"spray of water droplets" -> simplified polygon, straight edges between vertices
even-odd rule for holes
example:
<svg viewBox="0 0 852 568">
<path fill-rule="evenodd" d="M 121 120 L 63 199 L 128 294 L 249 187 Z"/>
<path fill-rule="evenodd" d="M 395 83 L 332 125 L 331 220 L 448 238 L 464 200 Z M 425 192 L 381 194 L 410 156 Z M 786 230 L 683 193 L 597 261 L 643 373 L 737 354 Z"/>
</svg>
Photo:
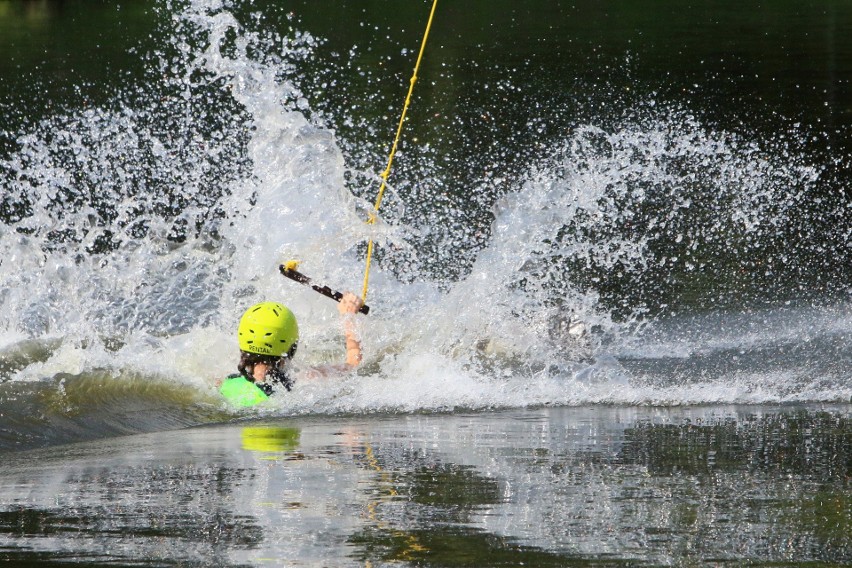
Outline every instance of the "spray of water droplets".
<svg viewBox="0 0 852 568">
<path fill-rule="evenodd" d="M 232 331 L 241 311 L 256 300 L 285 298 L 302 323 L 305 363 L 333 360 L 340 343 L 337 316 L 326 300 L 277 276 L 278 262 L 298 256 L 317 280 L 353 289 L 360 283 L 364 243 L 370 235 L 379 243 L 371 300 L 375 309 L 363 329 L 367 360 L 360 376 L 342 382 L 305 384 L 275 408 L 286 412 L 404 410 L 598 402 L 673 402 L 667 385 L 634 375 L 616 359 L 642 351 L 641 330 L 656 318 L 687 308 L 729 307 L 762 289 L 771 297 L 796 288 L 783 280 L 807 269 L 808 250 L 796 250 L 787 240 L 802 221 L 802 206 L 820 182 L 821 168 L 781 145 L 712 129 L 676 105 L 648 104 L 625 110 L 619 119 L 562 128 L 539 124 L 544 148 L 505 176 L 500 167 L 471 168 L 462 188 L 447 172 L 447 163 L 436 148 L 407 144 L 378 225 L 363 224 L 377 176 L 364 159 L 384 154 L 377 128 L 350 110 L 309 100 L 299 82 L 332 80 L 316 57 L 323 40 L 290 27 L 286 34 L 267 26 L 261 15 L 214 0 L 162 5 L 162 48 L 150 54 L 146 82 L 117 88 L 110 104 L 53 115 L 17 134 L 13 153 L 0 159 L 3 177 L 0 306 L 7 317 L 0 332 L 10 363 L 0 370 L 4 379 L 36 380 L 66 372 L 83 374 L 101 368 L 178 380 L 212 392 L 212 381 L 234 365 Z M 767 388 L 757 397 L 741 377 L 728 381 L 715 366 L 711 400 L 772 400 Z M 507 156 L 504 148 L 470 142 L 495 131 L 477 127 L 461 132 L 476 164 L 496 163 Z M 776 397 L 805 398 L 816 391 L 782 368 L 765 373 L 765 384 L 786 384 Z M 708 384 L 702 382 L 683 391 L 680 402 L 700 402 Z M 818 397 L 848 396 L 848 392 L 822 384 Z M 670 375 L 669 383 L 681 381 L 688 370 Z"/>
</svg>

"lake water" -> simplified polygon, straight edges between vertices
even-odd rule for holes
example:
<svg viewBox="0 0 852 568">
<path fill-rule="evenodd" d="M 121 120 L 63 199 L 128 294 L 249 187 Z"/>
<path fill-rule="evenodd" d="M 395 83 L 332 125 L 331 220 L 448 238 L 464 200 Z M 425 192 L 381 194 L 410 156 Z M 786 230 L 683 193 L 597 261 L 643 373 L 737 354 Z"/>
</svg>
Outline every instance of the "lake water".
<svg viewBox="0 0 852 568">
<path fill-rule="evenodd" d="M 852 105 L 852 6 L 843 0 L 746 6 L 736 2 L 658 2 L 652 6 L 550 1 L 440 3 L 377 225 L 367 225 L 431 2 L 297 2 L 0 0 L 0 531 L 0 558 L 16 565 L 209 566 L 382 565 L 838 565 L 852 562 L 852 201 L 849 194 Z M 260 300 L 283 301 L 296 313 L 301 330 L 296 389 L 257 408 L 239 411 L 222 402 L 214 385 L 236 366 L 235 326 L 244 308 Z M 340 323 L 331 301 L 278 275 L 277 263 L 299 257 L 304 273 L 334 288 L 360 290 L 367 238 L 377 241 L 368 299 L 371 315 L 360 319 L 366 362 L 355 374 L 310 380 L 306 368 L 343 359 Z"/>
<path fill-rule="evenodd" d="M 584 407 L 469 413 L 303 418 L 201 427 L 10 454 L 0 469 L 0 491 L 4 502 L 0 538 L 5 559 L 33 563 L 40 559 L 116 565 L 324 565 L 561 566 L 586 563 L 645 565 L 748 563 L 837 565 L 850 560 L 849 408 L 825 406 L 717 406 L 688 408 Z"/>
</svg>

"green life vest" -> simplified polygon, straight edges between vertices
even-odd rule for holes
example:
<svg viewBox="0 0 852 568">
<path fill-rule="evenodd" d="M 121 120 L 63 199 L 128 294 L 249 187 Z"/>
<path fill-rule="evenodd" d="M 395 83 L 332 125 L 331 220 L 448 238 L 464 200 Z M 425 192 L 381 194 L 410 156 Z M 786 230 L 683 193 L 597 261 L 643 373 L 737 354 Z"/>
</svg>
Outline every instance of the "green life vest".
<svg viewBox="0 0 852 568">
<path fill-rule="evenodd" d="M 238 376 L 227 378 L 222 384 L 220 388 L 220 392 L 225 399 L 237 406 L 248 407 L 253 406 L 266 400 L 270 397 L 259 387 L 254 383 L 239 374 Z"/>
</svg>

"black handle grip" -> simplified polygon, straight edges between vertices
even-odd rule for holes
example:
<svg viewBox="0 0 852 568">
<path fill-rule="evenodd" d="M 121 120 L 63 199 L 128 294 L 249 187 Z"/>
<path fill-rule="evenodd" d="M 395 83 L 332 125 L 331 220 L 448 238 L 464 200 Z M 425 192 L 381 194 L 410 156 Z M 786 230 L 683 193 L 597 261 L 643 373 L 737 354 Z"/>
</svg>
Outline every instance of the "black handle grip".
<svg viewBox="0 0 852 568">
<path fill-rule="evenodd" d="M 299 283 L 310 287 L 317 292 L 338 302 L 342 299 L 343 295 L 342 293 L 331 289 L 327 286 L 320 286 L 313 284 L 310 278 L 303 274 L 295 270 L 289 269 L 283 264 L 278 267 L 282 275 Z M 366 305 L 362 305 L 358 311 L 366 315 L 369 314 L 370 308 Z"/>
</svg>

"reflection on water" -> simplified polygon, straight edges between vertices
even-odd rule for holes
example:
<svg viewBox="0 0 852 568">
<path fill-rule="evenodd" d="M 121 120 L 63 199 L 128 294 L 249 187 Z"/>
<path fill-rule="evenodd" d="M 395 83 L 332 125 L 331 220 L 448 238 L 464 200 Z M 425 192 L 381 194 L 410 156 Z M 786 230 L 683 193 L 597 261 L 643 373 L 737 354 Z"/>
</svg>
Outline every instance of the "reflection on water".
<svg viewBox="0 0 852 568">
<path fill-rule="evenodd" d="M 299 445 L 300 430 L 297 428 L 291 428 L 262 426 L 250 427 L 248 426 L 241 429 L 242 448 L 246 450 L 271 454 L 276 458 L 278 453 L 291 452 L 297 449 Z"/>
<path fill-rule="evenodd" d="M 20 27 L 22 24 L 27 27 L 36 28 L 42 25 L 49 20 L 61 13 L 64 2 L 61 0 L 0 0 L 0 20 L 4 20 L 8 19 L 11 22 L 8 27 Z"/>
<path fill-rule="evenodd" d="M 0 558 L 20 561 L 55 560 L 143 565 L 436 565 L 560 565 L 593 561 L 605 564 L 753 561 L 771 563 L 852 562 L 852 424 L 849 407 L 817 408 L 714 407 L 674 409 L 624 408 L 559 408 L 468 415 L 332 418 L 200 428 L 5 455 L 0 471 Z"/>
</svg>

